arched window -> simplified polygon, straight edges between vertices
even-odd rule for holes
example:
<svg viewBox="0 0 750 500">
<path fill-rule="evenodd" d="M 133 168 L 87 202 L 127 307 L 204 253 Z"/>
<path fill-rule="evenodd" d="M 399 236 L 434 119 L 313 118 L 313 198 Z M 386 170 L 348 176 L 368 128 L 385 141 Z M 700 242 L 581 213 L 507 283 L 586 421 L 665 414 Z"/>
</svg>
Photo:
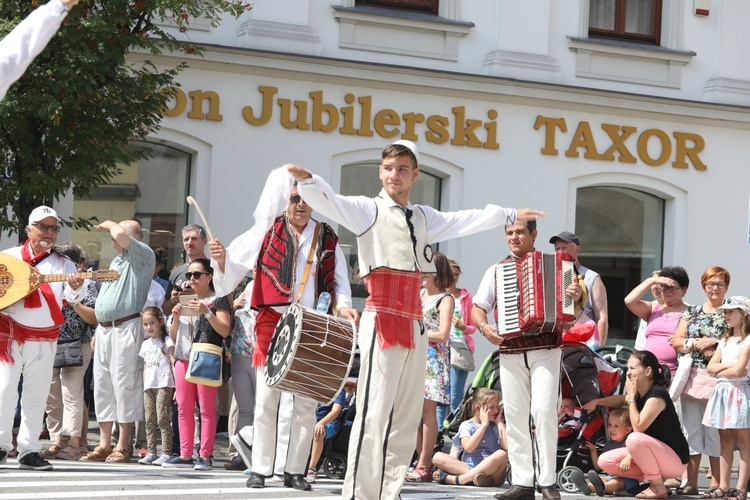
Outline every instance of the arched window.
<svg viewBox="0 0 750 500">
<path fill-rule="evenodd" d="M 187 218 L 186 197 L 188 193 L 191 159 L 191 155 L 174 148 L 158 144 L 141 142 L 132 144 L 132 148 L 145 148 L 150 150 L 150 158 L 128 165 L 121 165 L 122 172 L 109 183 L 92 189 L 88 196 L 74 198 L 73 213 L 74 217 L 90 217 L 94 215 L 102 222 L 109 219 L 117 222 L 127 219 L 138 219 L 144 230 L 144 240 L 155 252 L 162 271 L 166 276 L 173 265 L 181 263 L 182 242 L 181 229 L 185 226 Z M 95 268 L 107 268 L 116 254 L 111 242 L 109 233 L 101 233 L 96 231 L 74 230 L 72 239 L 87 252 L 90 264 Z"/>
<path fill-rule="evenodd" d="M 579 258 L 581 264 L 599 273 L 607 290 L 609 321 L 609 338 L 633 341 L 638 328 L 638 319 L 624 307 L 624 297 L 648 276 L 662 267 L 665 203 L 663 199 L 648 193 L 632 189 L 620 187 L 598 186 L 577 189 L 575 231 L 581 242 L 581 251 Z"/>
</svg>

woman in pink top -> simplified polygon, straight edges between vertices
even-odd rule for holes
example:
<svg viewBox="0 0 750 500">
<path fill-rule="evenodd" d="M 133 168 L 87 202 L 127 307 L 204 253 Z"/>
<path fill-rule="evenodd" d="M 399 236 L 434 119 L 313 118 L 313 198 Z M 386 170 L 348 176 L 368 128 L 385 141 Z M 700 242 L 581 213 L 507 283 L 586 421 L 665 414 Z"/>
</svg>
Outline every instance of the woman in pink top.
<svg viewBox="0 0 750 500">
<path fill-rule="evenodd" d="M 689 285 L 689 277 L 684 268 L 677 266 L 669 266 L 661 269 L 657 276 L 652 276 L 646 279 L 629 293 L 625 298 L 624 303 L 632 313 L 647 322 L 645 335 L 646 339 L 645 350 L 651 351 L 657 358 L 659 362 L 668 366 L 673 376 L 677 367 L 676 351 L 672 346 L 672 339 L 683 313 L 688 306 L 682 301 Z M 663 304 L 643 300 L 644 295 L 650 290 L 652 285 L 660 286 L 663 298 Z"/>
</svg>

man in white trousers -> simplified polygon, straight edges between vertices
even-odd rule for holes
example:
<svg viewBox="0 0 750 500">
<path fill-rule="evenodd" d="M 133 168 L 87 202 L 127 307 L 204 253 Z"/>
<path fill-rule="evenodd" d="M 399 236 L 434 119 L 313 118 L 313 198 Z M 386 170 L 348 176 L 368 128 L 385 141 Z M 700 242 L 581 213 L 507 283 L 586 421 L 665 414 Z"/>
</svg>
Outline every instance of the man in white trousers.
<svg viewBox="0 0 750 500">
<path fill-rule="evenodd" d="M 4 97 L 10 86 L 21 77 L 36 56 L 45 48 L 49 41 L 56 32 L 70 9 L 77 4 L 79 0 L 53 0 L 35 10 L 0 41 L 0 102 Z"/>
<path fill-rule="evenodd" d="M 39 206 L 31 212 L 26 230 L 28 237 L 24 245 L 2 251 L 25 262 L 44 274 L 67 274 L 67 281 L 44 283 L 29 295 L 0 311 L 0 464 L 4 464 L 12 447 L 12 427 L 18 399 L 18 383 L 23 374 L 23 390 L 21 400 L 22 418 L 18 436 L 18 461 L 20 469 L 41 470 L 52 470 L 52 465 L 41 457 L 41 444 L 39 440 L 52 374 L 60 325 L 64 323 L 64 316 L 61 309 L 63 297 L 71 306 L 78 303 L 85 297 L 84 280 L 77 276 L 77 265 L 53 249 L 60 228 L 58 215 L 51 207 Z M 14 280 L 8 278 L 10 267 L 0 269 L 0 280 L 6 285 Z"/>
<path fill-rule="evenodd" d="M 484 337 L 499 348 L 500 379 L 506 422 L 509 461 L 513 466 L 513 486 L 505 492 L 496 494 L 496 498 L 504 500 L 533 500 L 535 495 L 535 482 L 540 487 L 544 500 L 560 500 L 560 495 L 556 487 L 556 455 L 560 385 L 561 335 L 552 332 L 535 335 L 524 335 L 508 338 L 498 335 L 498 328 L 488 323 L 488 314 L 497 310 L 497 266 L 493 265 L 487 270 L 473 299 L 472 319 Z M 503 262 L 513 261 L 534 250 L 534 242 L 537 236 L 536 221 L 529 221 L 524 224 L 510 224 L 505 227 L 506 238 L 511 254 Z M 575 300 L 581 298 L 582 290 L 576 279 L 564 292 Z"/>
<path fill-rule="evenodd" d="M 282 413 L 292 413 L 288 448 L 284 463 L 284 486 L 300 490 L 311 490 L 304 477 L 314 431 L 316 402 L 308 398 L 293 394 L 291 407 L 280 407 L 282 391 L 266 386 L 263 370 L 268 350 L 277 323 L 290 304 L 295 302 L 313 309 L 320 294 L 325 291 L 335 298 L 340 315 L 356 321 L 357 313 L 351 306 L 351 293 L 344 255 L 340 248 L 337 237 L 329 225 L 312 220 L 312 209 L 299 194 L 295 186 L 287 191 L 288 201 L 286 211 L 274 219 L 255 258 L 242 259 L 246 248 L 258 242 L 250 242 L 243 248 L 241 236 L 225 250 L 216 239 L 209 243 L 215 271 L 214 282 L 218 294 L 225 289 L 233 289 L 252 267 L 256 267 L 251 306 L 259 311 L 256 320 L 256 342 L 252 365 L 259 370 L 256 376 L 255 411 L 252 438 L 252 450 L 248 448 L 246 428 L 230 438 L 252 471 L 246 485 L 251 488 L 264 488 L 266 479 L 273 477 L 280 427 L 279 418 Z"/>
<path fill-rule="evenodd" d="M 344 499 L 398 499 L 415 445 L 423 401 L 428 339 L 422 324 L 422 310 L 419 292 L 422 273 L 435 273 L 430 243 L 471 234 L 528 218 L 536 219 L 542 212 L 525 209 L 517 210 L 488 205 L 483 209 L 447 213 L 409 202 L 412 186 L 419 176 L 419 155 L 416 144 L 401 139 L 382 150 L 379 175 L 384 187 L 376 198 L 339 195 L 320 177 L 299 166 L 289 165 L 289 170 L 298 181 L 300 193 L 317 211 L 348 228 L 357 235 L 360 272 L 366 282 L 369 295 L 358 331 L 361 363 L 357 389 L 356 415 L 350 438 L 348 464 L 343 492 Z"/>
</svg>

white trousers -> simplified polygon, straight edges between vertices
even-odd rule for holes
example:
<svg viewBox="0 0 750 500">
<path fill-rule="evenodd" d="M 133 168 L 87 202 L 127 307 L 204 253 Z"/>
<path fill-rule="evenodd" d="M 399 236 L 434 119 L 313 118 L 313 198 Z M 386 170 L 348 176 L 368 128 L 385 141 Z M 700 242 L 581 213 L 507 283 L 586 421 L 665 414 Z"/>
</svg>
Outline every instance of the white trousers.
<svg viewBox="0 0 750 500">
<path fill-rule="evenodd" d="M 274 473 L 274 465 L 277 461 L 277 441 L 280 435 L 285 435 L 278 420 L 281 414 L 291 414 L 291 426 L 289 434 L 289 442 L 282 472 L 304 475 L 312 443 L 316 421 L 316 413 L 317 403 L 313 400 L 292 394 L 291 406 L 282 407 L 282 392 L 266 385 L 262 367 L 258 367 L 257 377 L 252 452 L 252 472 L 270 478 Z"/>
<path fill-rule="evenodd" d="M 6 451 L 12 450 L 12 429 L 18 398 L 18 383 L 23 374 L 23 387 L 21 401 L 21 422 L 17 441 L 18 459 L 29 453 L 42 451 L 39 439 L 43 423 L 57 345 L 56 341 L 48 342 L 27 341 L 21 344 L 13 340 L 11 346 L 11 354 L 15 363 L 0 362 L 0 448 Z"/>
<path fill-rule="evenodd" d="M 358 341 L 360 348 L 360 370 L 357 387 L 356 414 L 351 433 L 346 475 L 342 495 L 344 499 L 368 500 L 379 499 L 398 499 L 408 466 L 415 449 L 417 432 L 424 399 L 424 385 L 427 356 L 428 338 L 419 321 L 411 321 L 411 333 L 416 348 L 408 349 L 396 346 L 381 351 L 374 326 L 375 312 L 366 311 L 361 315 Z"/>
<path fill-rule="evenodd" d="M 556 484 L 556 455 L 558 432 L 557 416 L 560 405 L 560 370 L 562 349 L 542 349 L 516 354 L 501 354 L 499 358 L 501 387 L 505 414 L 509 461 L 512 465 L 513 485 L 534 487 L 535 471 L 537 484 L 543 488 Z M 530 417 L 534 419 L 536 443 L 532 443 L 531 422 Z M 533 459 L 536 451 L 536 472 Z"/>
</svg>

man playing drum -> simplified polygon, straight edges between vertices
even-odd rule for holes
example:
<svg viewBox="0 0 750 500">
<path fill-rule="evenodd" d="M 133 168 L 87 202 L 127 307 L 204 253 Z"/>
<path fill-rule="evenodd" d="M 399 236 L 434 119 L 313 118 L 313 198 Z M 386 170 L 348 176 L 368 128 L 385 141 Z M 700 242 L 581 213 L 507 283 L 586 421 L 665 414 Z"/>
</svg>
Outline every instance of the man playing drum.
<svg viewBox="0 0 750 500">
<path fill-rule="evenodd" d="M 342 224 L 358 235 L 360 273 L 366 280 L 369 296 L 359 327 L 360 363 L 356 416 L 350 438 L 348 464 L 343 492 L 344 499 L 397 499 L 414 449 L 423 400 L 428 340 L 421 327 L 422 311 L 419 293 L 422 272 L 435 273 L 430 244 L 490 229 L 522 219 L 535 219 L 544 213 L 527 209 L 516 210 L 488 204 L 484 209 L 447 213 L 409 202 L 412 185 L 419 176 L 419 157 L 417 147 L 411 141 L 399 140 L 383 149 L 379 175 L 384 188 L 376 198 L 337 195 L 322 178 L 299 166 L 289 164 L 288 169 L 297 180 L 300 193 L 319 213 Z"/>
<path fill-rule="evenodd" d="M 297 302 L 301 305 L 314 308 L 319 295 L 326 290 L 334 298 L 341 316 L 356 321 L 358 314 L 351 306 L 351 292 L 345 260 L 334 231 L 325 223 L 318 224 L 311 218 L 312 210 L 299 195 L 296 187 L 291 187 L 286 212 L 275 218 L 260 247 L 256 262 L 242 261 L 241 256 L 248 255 L 247 248 L 254 244 L 239 237 L 226 251 L 218 240 L 210 241 L 210 252 L 216 273 L 213 279 L 219 295 L 221 289 L 232 289 L 257 263 L 251 306 L 259 311 L 256 321 L 256 344 L 252 365 L 263 370 L 269 345 L 279 318 L 291 303 Z M 277 423 L 281 391 L 267 387 L 262 371 L 257 378 L 255 415 L 252 444 L 251 473 L 246 486 L 253 488 L 264 488 L 266 478 L 273 476 L 276 455 Z M 284 485 L 300 490 L 312 489 L 304 478 L 316 421 L 316 401 L 293 394 L 291 433 L 284 474 Z M 313 261 L 308 270 L 307 260 L 314 247 Z M 301 287 L 305 276 L 307 286 Z"/>
</svg>

